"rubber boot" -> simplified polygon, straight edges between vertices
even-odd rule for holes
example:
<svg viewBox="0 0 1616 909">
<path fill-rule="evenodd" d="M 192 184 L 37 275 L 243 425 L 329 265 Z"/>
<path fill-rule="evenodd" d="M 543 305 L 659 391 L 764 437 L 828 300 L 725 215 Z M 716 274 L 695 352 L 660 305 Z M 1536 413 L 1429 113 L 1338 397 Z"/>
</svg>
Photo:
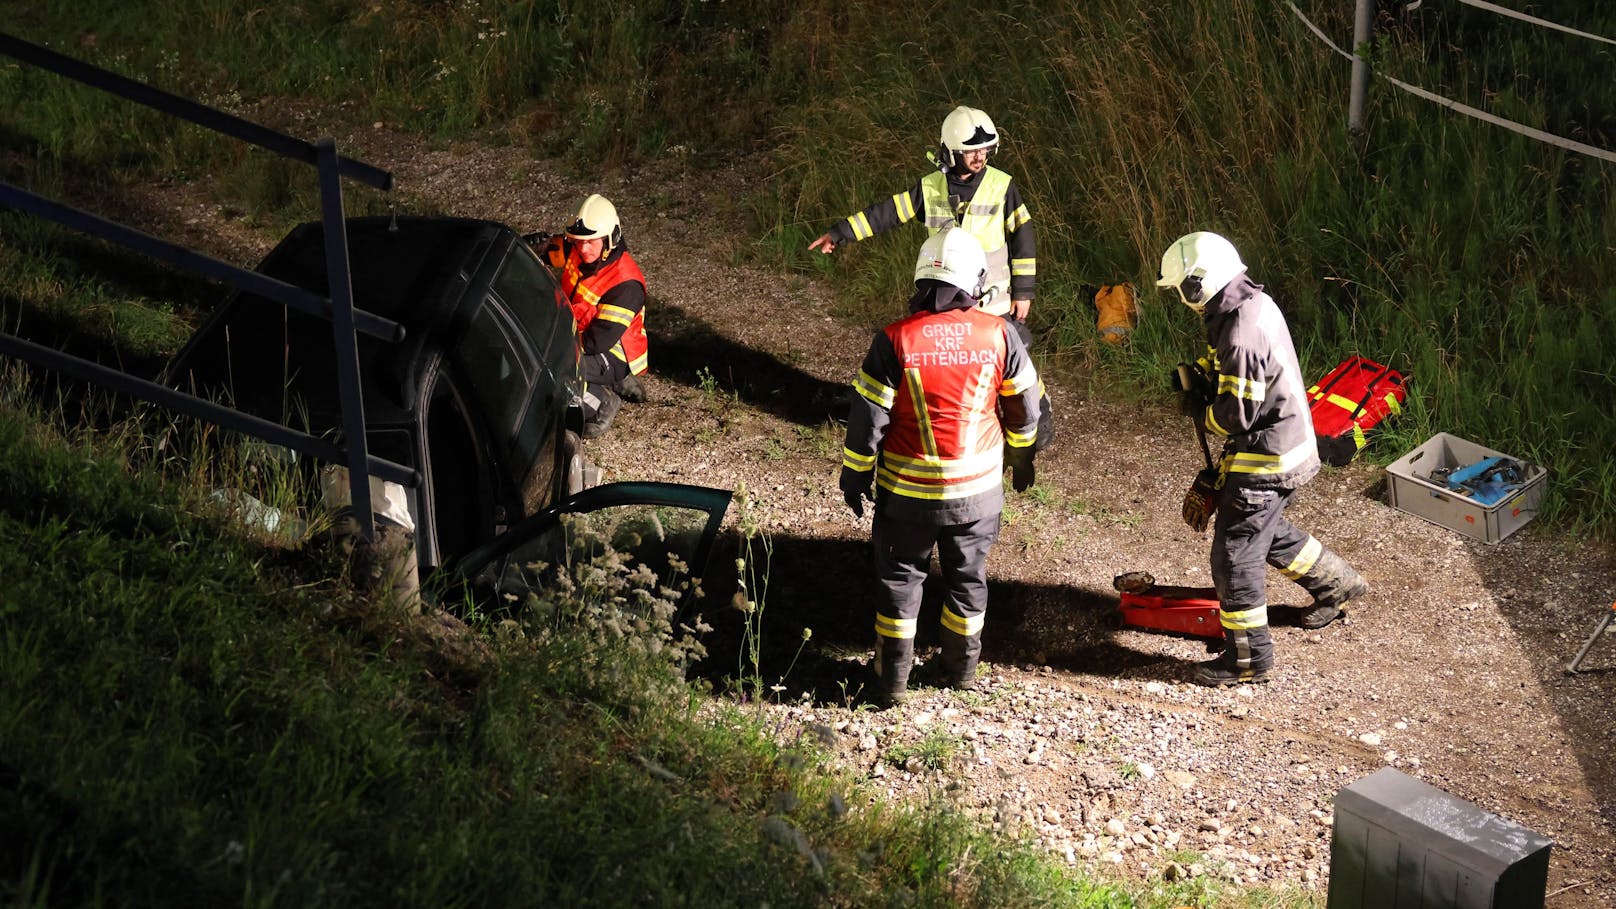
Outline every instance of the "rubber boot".
<svg viewBox="0 0 1616 909">
<path fill-rule="evenodd" d="M 1297 622 L 1304 628 L 1316 630 L 1325 627 L 1343 614 L 1341 607 L 1350 600 L 1368 593 L 1371 589 L 1369 583 L 1345 560 L 1331 550 L 1324 550 L 1309 571 L 1296 581 L 1313 596 L 1313 604 L 1301 612 Z"/>
<path fill-rule="evenodd" d="M 1266 607 L 1254 607 L 1242 610 L 1220 610 L 1225 642 L 1224 651 L 1219 657 L 1197 664 L 1193 680 L 1204 686 L 1218 687 L 1269 682 L 1273 660 L 1273 646 L 1270 631 L 1266 621 Z"/>
<path fill-rule="evenodd" d="M 907 683 L 914 661 L 914 642 L 912 638 L 895 638 L 877 634 L 874 667 L 877 678 L 875 697 L 880 706 L 887 707 L 903 704 L 907 699 Z"/>
<path fill-rule="evenodd" d="M 942 684 L 958 690 L 972 690 L 976 688 L 977 671 L 981 649 L 981 633 L 964 636 L 945 627 L 941 631 L 941 655 L 939 660 L 942 670 Z"/>
<path fill-rule="evenodd" d="M 584 395 L 585 421 L 581 434 L 583 440 L 598 438 L 606 433 L 622 404 L 622 399 L 608 387 L 597 385 L 589 385 Z M 594 406 L 591 412 L 591 402 Z"/>
</svg>

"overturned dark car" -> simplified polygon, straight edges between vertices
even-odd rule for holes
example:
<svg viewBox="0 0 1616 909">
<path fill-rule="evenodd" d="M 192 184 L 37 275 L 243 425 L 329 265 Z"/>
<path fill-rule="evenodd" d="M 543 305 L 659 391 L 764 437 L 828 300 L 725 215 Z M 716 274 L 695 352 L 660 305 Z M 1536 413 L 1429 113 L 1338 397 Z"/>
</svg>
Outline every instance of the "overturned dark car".
<svg viewBox="0 0 1616 909">
<path fill-rule="evenodd" d="M 497 583 L 508 573 L 496 566 L 540 540 L 553 551 L 561 518 L 603 509 L 651 512 L 651 525 L 678 539 L 676 563 L 699 574 L 729 500 L 728 491 L 653 482 L 586 487 L 586 464 L 576 432 L 580 350 L 573 315 L 552 274 L 513 229 L 492 221 L 435 217 L 350 218 L 346 225 L 354 307 L 403 325 L 402 342 L 358 336 L 360 381 L 369 453 L 416 469 L 420 483 L 414 490 L 391 484 L 372 500 L 381 523 L 412 533 L 415 569 L 422 580 L 450 565 L 457 576 Z M 237 293 L 215 311 L 170 363 L 165 378 L 170 386 L 223 401 L 235 409 L 319 436 L 339 437 L 343 423 L 331 323 L 246 293 Z M 329 294 L 323 227 L 317 222 L 297 226 L 258 266 L 258 272 L 319 294 Z"/>
</svg>

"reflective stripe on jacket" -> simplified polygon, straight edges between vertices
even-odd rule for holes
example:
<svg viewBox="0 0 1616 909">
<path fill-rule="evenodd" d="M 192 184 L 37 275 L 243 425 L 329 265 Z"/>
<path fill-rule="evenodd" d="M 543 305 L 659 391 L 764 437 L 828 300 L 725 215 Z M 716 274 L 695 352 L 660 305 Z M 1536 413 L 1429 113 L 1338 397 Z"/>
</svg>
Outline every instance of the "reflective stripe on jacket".
<svg viewBox="0 0 1616 909">
<path fill-rule="evenodd" d="M 597 320 L 623 327 L 621 337 L 609 350 L 610 355 L 628 364 L 631 374 L 642 374 L 648 369 L 648 340 L 644 325 L 644 275 L 626 249 L 615 255 L 587 274 L 574 244 L 563 243 L 558 247 L 552 247 L 549 260 L 561 268 L 561 288 L 567 294 L 580 336 Z M 641 286 L 640 307 L 633 309 L 601 302 L 612 290 L 627 281 L 637 282 Z"/>
<path fill-rule="evenodd" d="M 1006 195 L 1011 182 L 1009 175 L 993 167 L 984 167 L 980 184 L 971 199 L 963 204 L 964 213 L 957 213 L 951 203 L 947 177 L 943 172 L 934 172 L 921 179 L 925 227 L 934 232 L 956 225 L 968 231 L 981 242 L 987 259 L 987 269 L 984 288 L 996 288 L 999 292 L 982 308 L 998 316 L 1010 310 L 1010 288 L 1011 266 L 1006 239 Z"/>
<path fill-rule="evenodd" d="M 850 410 L 843 468 L 859 472 L 874 471 L 884 513 L 899 512 L 901 517 L 945 524 L 963 523 L 997 513 L 1003 503 L 1004 445 L 1031 453 L 1038 419 L 1038 375 L 1022 342 L 1003 319 L 980 311 L 964 293 L 947 286 L 922 290 L 911 305 L 922 307 L 877 333 L 854 385 L 857 395 Z"/>
<path fill-rule="evenodd" d="M 1320 464 L 1304 379 L 1286 321 L 1275 302 L 1243 273 L 1208 304 L 1203 318 L 1208 332 L 1210 374 L 1216 384 L 1216 397 L 1203 415 L 1206 430 L 1227 438 L 1220 466 L 1226 475 L 1225 486 L 1296 489 L 1317 474 Z"/>
</svg>

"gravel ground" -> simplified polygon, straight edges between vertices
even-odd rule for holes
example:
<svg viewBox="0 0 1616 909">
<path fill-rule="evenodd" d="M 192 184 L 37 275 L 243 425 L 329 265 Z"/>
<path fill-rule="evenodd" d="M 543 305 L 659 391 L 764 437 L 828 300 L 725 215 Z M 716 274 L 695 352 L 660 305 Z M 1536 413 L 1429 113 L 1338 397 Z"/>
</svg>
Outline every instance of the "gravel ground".
<svg viewBox="0 0 1616 909">
<path fill-rule="evenodd" d="M 830 290 L 803 277 L 736 265 L 737 198 L 767 176 L 743 170 L 696 174 L 676 159 L 586 185 L 512 147 L 429 148 L 379 127 L 339 137 L 341 150 L 396 172 L 401 197 L 452 214 L 504 220 L 520 230 L 559 229 L 590 190 L 613 199 L 652 291 L 650 401 L 625 407 L 612 434 L 589 449 L 611 479 L 658 479 L 744 489 L 745 510 L 766 541 L 771 573 L 762 611 L 763 676 L 782 685 L 773 711 L 783 736 L 818 735 L 853 772 L 900 798 L 949 798 L 993 825 L 1033 836 L 1068 861 L 1128 877 L 1205 874 L 1320 891 L 1327 886 L 1333 794 L 1382 767 L 1394 767 L 1553 839 L 1549 907 L 1616 905 L 1616 763 L 1609 744 L 1616 726 L 1616 635 L 1599 642 L 1577 677 L 1563 671 L 1616 591 L 1616 554 L 1528 529 L 1493 547 L 1469 541 L 1383 504 L 1384 471 L 1363 463 L 1326 471 L 1298 496 L 1288 515 L 1356 565 L 1376 589 L 1325 631 L 1277 628 L 1278 677 L 1270 686 L 1217 691 L 1187 683 L 1189 666 L 1206 655 L 1199 641 L 1119 627 L 1112 576 L 1147 569 L 1163 584 L 1207 585 L 1207 539 L 1180 524 L 1177 503 L 1200 458 L 1189 426 L 1163 406 L 1102 402 L 1048 376 L 1060 430 L 1031 495 L 1012 496 L 992 559 L 983 688 L 967 694 L 924 686 L 905 707 L 877 713 L 862 704 L 876 590 L 868 552 L 868 525 L 847 514 L 835 486 L 842 439 L 837 407 L 876 326 L 850 327 L 830 318 Z M 152 187 L 154 209 L 187 212 L 161 233 L 250 264 L 263 242 L 189 187 Z M 716 613 L 713 652 L 732 655 L 736 621 Z M 925 656 L 935 645 L 936 591 L 929 591 L 919 643 Z M 1305 605 L 1303 592 L 1272 573 L 1271 603 Z M 291 132 L 313 136 L 312 121 L 295 112 L 278 115 Z"/>
</svg>

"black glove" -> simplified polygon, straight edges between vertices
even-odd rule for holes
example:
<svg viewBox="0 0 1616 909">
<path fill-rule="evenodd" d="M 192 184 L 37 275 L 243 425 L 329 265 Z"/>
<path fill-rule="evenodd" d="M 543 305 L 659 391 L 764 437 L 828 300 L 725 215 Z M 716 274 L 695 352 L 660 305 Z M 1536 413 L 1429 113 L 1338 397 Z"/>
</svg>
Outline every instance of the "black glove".
<svg viewBox="0 0 1616 909">
<path fill-rule="evenodd" d="M 840 473 L 839 483 L 846 505 L 858 519 L 864 516 L 864 500 L 874 501 L 870 490 L 874 471 L 855 471 L 844 466 Z"/>
<path fill-rule="evenodd" d="M 1036 470 L 1034 465 L 1033 454 L 1030 449 L 1011 449 L 1012 455 L 1009 459 L 1011 470 L 1011 484 L 1014 491 L 1018 493 L 1024 492 L 1033 486 L 1036 481 Z"/>
<path fill-rule="evenodd" d="M 1217 470 L 1209 468 L 1198 472 L 1191 486 L 1186 492 L 1182 508 L 1182 518 L 1189 527 L 1199 533 L 1204 532 L 1211 517 L 1215 512 L 1220 475 Z"/>
<path fill-rule="evenodd" d="M 1199 364 L 1180 363 L 1170 376 L 1170 384 L 1179 395 L 1179 410 L 1185 415 L 1198 420 L 1204 417 L 1205 408 L 1211 404 L 1215 397 L 1216 387 L 1212 379 Z"/>
</svg>

